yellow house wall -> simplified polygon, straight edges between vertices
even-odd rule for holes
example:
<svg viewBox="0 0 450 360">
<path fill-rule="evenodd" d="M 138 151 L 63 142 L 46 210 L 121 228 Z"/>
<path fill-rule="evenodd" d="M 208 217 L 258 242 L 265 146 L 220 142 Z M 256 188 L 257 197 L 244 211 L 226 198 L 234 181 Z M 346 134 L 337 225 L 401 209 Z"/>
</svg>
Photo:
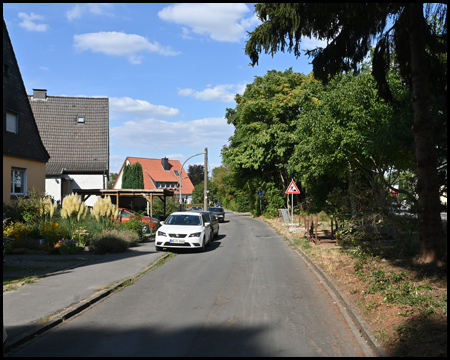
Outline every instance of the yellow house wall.
<svg viewBox="0 0 450 360">
<path fill-rule="evenodd" d="M 45 163 L 7 156 L 3 156 L 3 203 L 11 205 L 17 201 L 17 199 L 11 199 L 11 168 L 15 167 L 27 169 L 27 192 L 34 188 L 40 192 L 45 192 L 45 177 L 46 163 Z"/>
</svg>

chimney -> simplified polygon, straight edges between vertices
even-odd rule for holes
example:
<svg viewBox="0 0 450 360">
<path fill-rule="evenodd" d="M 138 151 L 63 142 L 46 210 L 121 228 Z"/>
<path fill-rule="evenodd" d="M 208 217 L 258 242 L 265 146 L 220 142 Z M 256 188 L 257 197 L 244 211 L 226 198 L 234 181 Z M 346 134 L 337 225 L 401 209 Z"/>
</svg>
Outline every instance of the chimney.
<svg viewBox="0 0 450 360">
<path fill-rule="evenodd" d="M 161 159 L 161 163 L 163 168 L 165 171 L 169 171 L 170 170 L 169 161 L 167 157 L 165 157 Z"/>
<path fill-rule="evenodd" d="M 47 96 L 47 90 L 45 89 L 33 89 L 33 100 L 46 100 Z"/>
</svg>

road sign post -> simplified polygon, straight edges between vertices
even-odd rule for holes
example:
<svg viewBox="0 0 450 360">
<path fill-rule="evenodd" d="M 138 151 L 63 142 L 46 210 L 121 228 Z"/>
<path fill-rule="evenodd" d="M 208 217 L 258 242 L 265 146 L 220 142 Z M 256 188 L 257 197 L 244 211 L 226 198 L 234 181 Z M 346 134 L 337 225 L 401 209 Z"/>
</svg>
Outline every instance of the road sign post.
<svg viewBox="0 0 450 360">
<path fill-rule="evenodd" d="M 262 194 L 263 196 L 263 192 L 262 190 L 258 190 L 257 193 L 259 197 L 260 201 L 259 199 L 260 205 L 260 214 L 262 213 L 261 198 Z"/>
<path fill-rule="evenodd" d="M 291 221 L 292 225 L 294 223 L 293 218 L 293 194 L 300 194 L 300 192 L 293 179 L 292 180 L 290 184 L 285 193 L 287 194 L 291 194 Z"/>
</svg>

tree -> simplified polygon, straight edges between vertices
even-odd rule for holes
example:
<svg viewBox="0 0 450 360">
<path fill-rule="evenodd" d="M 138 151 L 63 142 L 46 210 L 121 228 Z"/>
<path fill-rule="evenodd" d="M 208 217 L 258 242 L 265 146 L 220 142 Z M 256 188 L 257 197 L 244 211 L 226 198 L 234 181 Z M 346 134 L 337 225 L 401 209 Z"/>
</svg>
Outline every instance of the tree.
<svg viewBox="0 0 450 360">
<path fill-rule="evenodd" d="M 347 183 L 348 190 L 347 194 L 350 198 L 353 213 L 364 211 L 383 211 L 386 207 L 383 199 L 388 193 L 386 189 L 394 184 L 384 181 L 384 174 L 393 168 L 399 171 L 410 170 L 413 166 L 413 154 L 409 146 L 405 148 L 396 134 L 406 135 L 411 132 L 404 120 L 384 101 L 378 98 L 374 79 L 366 68 L 356 76 L 349 74 L 341 74 L 334 77 L 317 96 L 319 101 L 310 103 L 305 106 L 297 122 L 295 150 L 288 166 L 297 171 L 306 185 L 306 189 L 315 201 L 311 205 L 324 204 L 330 189 L 330 182 L 341 186 Z M 357 178 L 360 188 L 372 196 L 361 197 L 359 192 L 354 192 Z M 356 201 L 359 197 L 359 207 Z"/>
<path fill-rule="evenodd" d="M 127 189 L 144 189 L 143 173 L 141 164 L 137 161 L 134 165 L 128 164 L 125 165 L 123 171 L 122 188 Z"/>
<path fill-rule="evenodd" d="M 273 55 L 278 51 L 294 52 L 295 57 L 300 56 L 300 43 L 303 36 L 328 40 L 328 45 L 324 48 L 318 48 L 305 53 L 313 58 L 314 76 L 326 83 L 330 76 L 343 72 L 356 71 L 371 47 L 373 39 L 378 36 L 374 55 L 373 72 L 381 94 L 386 99 L 394 102 L 392 95 L 386 80 L 386 74 L 391 64 L 389 56 L 393 47 L 397 56 L 397 66 L 405 84 L 411 89 L 414 114 L 414 136 L 415 156 L 418 178 L 417 189 L 418 197 L 418 222 L 419 240 L 421 245 L 419 261 L 423 263 L 434 263 L 444 255 L 444 240 L 440 212 L 439 186 L 430 97 L 431 93 L 444 94 L 446 87 L 446 61 L 444 67 L 441 60 L 447 49 L 447 4 L 430 4 L 425 7 L 426 14 L 431 15 L 441 23 L 444 31 L 438 32 L 434 31 L 435 27 L 427 23 L 423 3 L 294 3 L 263 3 L 255 5 L 255 12 L 263 23 L 251 33 L 244 52 L 250 57 L 252 66 L 258 63 L 259 55 L 262 50 Z M 388 20 L 393 20 L 393 26 L 385 30 Z"/>
<path fill-rule="evenodd" d="M 189 165 L 188 170 L 188 174 L 189 178 L 194 186 L 198 185 L 199 184 L 203 181 L 204 181 L 204 165 Z"/>
<path fill-rule="evenodd" d="M 242 168 L 247 172 L 253 170 L 260 178 L 268 182 L 280 183 L 282 188 L 287 188 L 293 174 L 288 171 L 287 164 L 292 154 L 294 145 L 297 141 L 294 134 L 297 125 L 296 120 L 306 103 L 317 100 L 317 86 L 322 86 L 310 76 L 295 73 L 290 69 L 283 72 L 274 70 L 270 71 L 263 77 L 256 77 L 253 83 L 248 85 L 243 95 L 236 95 L 235 99 L 237 104 L 236 108 L 227 110 L 226 116 L 228 123 L 235 126 L 235 133 L 230 139 L 230 146 L 221 152 L 225 162 L 233 166 L 233 171 Z"/>
</svg>

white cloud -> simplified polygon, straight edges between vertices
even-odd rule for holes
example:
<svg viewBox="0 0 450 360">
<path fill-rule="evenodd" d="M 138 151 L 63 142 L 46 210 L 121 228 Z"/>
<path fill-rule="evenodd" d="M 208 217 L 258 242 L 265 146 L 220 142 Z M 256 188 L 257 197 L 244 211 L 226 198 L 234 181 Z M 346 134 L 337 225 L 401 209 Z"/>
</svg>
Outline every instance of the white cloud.
<svg viewBox="0 0 450 360">
<path fill-rule="evenodd" d="M 32 13 L 29 15 L 23 12 L 18 13 L 18 17 L 22 19 L 22 22 L 19 23 L 19 25 L 28 31 L 32 31 L 43 32 L 47 30 L 49 26 L 48 24 L 36 24 L 36 21 L 44 20 L 43 16 Z"/>
<path fill-rule="evenodd" d="M 212 101 L 233 102 L 234 98 L 237 93 L 242 94 L 245 90 L 245 84 L 241 85 L 226 84 L 222 85 L 218 85 L 213 88 L 209 87 L 201 91 L 196 91 L 192 89 L 178 89 L 178 95 L 183 96 L 188 96 L 193 97 L 200 100 L 208 101 Z"/>
<path fill-rule="evenodd" d="M 196 34 L 209 36 L 212 40 L 227 42 L 237 42 L 246 37 L 246 30 L 255 26 L 259 21 L 255 15 L 251 16 L 247 18 L 243 18 L 250 10 L 246 4 L 242 3 L 215 3 L 203 4 L 183 3 L 168 6 L 161 10 L 157 15 L 163 20 L 173 22 L 182 26 L 183 38 L 189 38 L 189 29 Z"/>
<path fill-rule="evenodd" d="M 162 117 L 175 116 L 179 114 L 179 110 L 177 109 L 164 106 L 160 105 L 154 105 L 146 101 L 142 100 L 132 99 L 128 97 L 124 97 L 120 98 L 113 97 L 109 99 L 110 105 L 110 110 L 114 112 L 126 113 L 132 115 L 136 117 Z"/>
<path fill-rule="evenodd" d="M 134 64 L 140 64 L 143 56 L 139 54 L 145 52 L 154 52 L 161 55 L 170 56 L 179 54 L 168 47 L 163 47 L 157 42 L 150 42 L 145 38 L 139 35 L 133 34 L 128 34 L 120 32 L 99 32 L 97 33 L 90 33 L 78 35 L 74 35 L 74 46 L 76 50 L 81 52 L 87 50 L 103 53 L 112 56 L 122 56 L 127 57 L 130 62 Z"/>
<path fill-rule="evenodd" d="M 120 144 L 121 148 L 125 148 L 130 154 L 137 151 L 143 152 L 154 153 L 155 149 L 174 153 L 179 147 L 183 148 L 198 147 L 200 143 L 202 147 L 215 148 L 219 147 L 219 149 L 228 142 L 229 137 L 234 133 L 234 126 L 227 124 L 226 118 L 206 118 L 187 122 L 183 121 L 171 122 L 151 118 L 139 121 L 130 121 L 124 122 L 121 126 L 113 127 L 110 131 L 111 141 Z"/>
<path fill-rule="evenodd" d="M 66 12 L 66 18 L 70 21 L 76 19 L 80 19 L 85 13 L 89 13 L 97 15 L 111 15 L 108 10 L 113 8 L 113 4 L 109 3 L 91 3 L 87 4 L 76 4 L 73 8 Z"/>
</svg>

